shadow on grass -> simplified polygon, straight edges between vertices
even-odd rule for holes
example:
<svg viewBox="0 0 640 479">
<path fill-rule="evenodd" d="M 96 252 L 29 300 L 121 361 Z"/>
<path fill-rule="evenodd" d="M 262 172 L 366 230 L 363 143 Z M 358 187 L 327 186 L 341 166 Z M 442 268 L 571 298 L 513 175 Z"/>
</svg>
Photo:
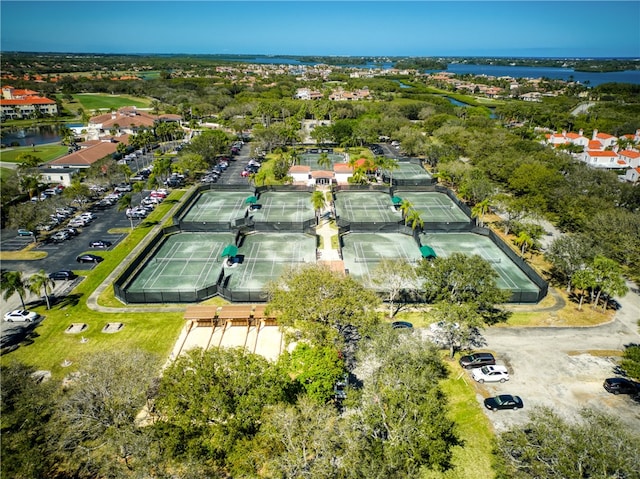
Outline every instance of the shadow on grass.
<svg viewBox="0 0 640 479">
<path fill-rule="evenodd" d="M 146 220 L 140 224 L 141 227 L 146 228 L 152 227 L 158 225 L 159 223 L 160 222 L 156 220 L 154 221 L 148 221 Z"/>
<path fill-rule="evenodd" d="M 4 331 L 0 340 L 0 355 L 4 355 L 16 350 L 17 349 L 22 346 L 27 346 L 33 344 L 35 340 L 39 335 L 35 330 L 39 324 L 44 319 L 40 319 L 39 321 L 20 326 L 16 326 Z"/>
<path fill-rule="evenodd" d="M 55 301 L 52 301 L 52 307 L 56 307 L 58 309 L 63 309 L 69 307 L 77 306 L 84 294 L 80 293 L 81 294 L 75 293 L 76 294 L 71 294 L 60 297 L 55 297 Z"/>
</svg>

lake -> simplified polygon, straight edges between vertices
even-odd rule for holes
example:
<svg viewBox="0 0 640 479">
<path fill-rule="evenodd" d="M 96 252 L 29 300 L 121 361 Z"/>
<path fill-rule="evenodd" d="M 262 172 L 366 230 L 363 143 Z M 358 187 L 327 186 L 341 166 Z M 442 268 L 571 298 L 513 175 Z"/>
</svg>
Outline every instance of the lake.
<svg viewBox="0 0 640 479">
<path fill-rule="evenodd" d="M 465 64 L 456 63 L 454 64 L 449 64 L 446 71 L 451 73 L 460 74 L 485 75 L 496 77 L 531 78 L 539 78 L 543 77 L 567 81 L 573 80 L 589 86 L 596 86 L 605 83 L 615 82 L 624 83 L 640 84 L 640 71 L 604 72 L 600 73 L 588 72 L 577 72 L 572 69 L 566 68 L 540 67 L 508 66 Z M 428 72 L 436 72 L 431 70 Z"/>
<path fill-rule="evenodd" d="M 577 72 L 569 68 L 543 67 L 511 66 L 483 65 L 475 64 L 449 63 L 446 71 L 457 74 L 463 74 L 484 75 L 498 77 L 506 76 L 516 78 L 547 78 L 568 81 L 573 80 L 589 86 L 595 86 L 605 83 L 615 82 L 624 83 L 640 84 L 640 71 L 604 72 L 600 73 L 592 72 Z M 304 62 L 291 58 L 275 57 L 262 57 L 232 58 L 236 61 L 263 64 L 306 65 L 316 65 L 318 62 Z M 383 63 L 368 63 L 360 65 L 344 65 L 342 66 L 366 69 L 389 69 L 394 66 L 390 61 Z M 429 70 L 425 72 L 437 72 L 434 70 Z"/>
<path fill-rule="evenodd" d="M 59 134 L 60 125 L 41 125 L 25 128 L 7 129 L 3 130 L 2 134 L 1 143 L 9 146 L 13 143 L 17 143 L 21 146 L 39 145 L 43 144 L 59 142 L 61 138 Z M 67 124 L 66 127 L 71 128 L 81 127 L 83 124 Z"/>
</svg>

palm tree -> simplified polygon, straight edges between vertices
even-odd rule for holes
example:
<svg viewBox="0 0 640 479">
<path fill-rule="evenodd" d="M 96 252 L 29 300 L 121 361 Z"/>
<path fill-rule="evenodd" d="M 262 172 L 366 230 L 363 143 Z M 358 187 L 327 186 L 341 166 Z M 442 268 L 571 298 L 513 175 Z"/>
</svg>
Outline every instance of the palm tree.
<svg viewBox="0 0 640 479">
<path fill-rule="evenodd" d="M 131 209 L 132 203 L 132 196 L 129 192 L 121 197 L 118 201 L 117 206 L 118 211 L 127 211 Z M 130 221 L 131 229 L 132 231 L 134 227 L 133 222 L 133 215 L 129 214 L 127 215 Z"/>
<path fill-rule="evenodd" d="M 581 291 L 579 303 L 578 307 L 578 311 L 582 311 L 582 306 L 586 291 L 595 287 L 595 276 L 590 269 L 581 269 L 583 270 L 576 271 L 573 276 L 572 279 L 573 286 Z"/>
<path fill-rule="evenodd" d="M 406 219 L 406 218 L 408 214 L 413 208 L 413 204 L 409 201 L 405 199 L 403 199 L 399 206 L 399 208 L 402 213 L 403 218 Z M 405 226 L 407 223 L 405 219 L 405 221 Z"/>
<path fill-rule="evenodd" d="M 17 293 L 20 299 L 23 309 L 27 309 L 24 302 L 24 297 L 26 290 L 26 282 L 21 271 L 9 271 L 2 274 L 0 282 L 0 290 L 3 291 L 3 298 L 6 302 L 14 293 Z"/>
<path fill-rule="evenodd" d="M 316 213 L 316 216 L 319 221 L 321 210 L 325 208 L 326 204 L 326 200 L 323 192 L 318 190 L 317 190 L 312 193 L 311 199 L 312 205 Z"/>
<path fill-rule="evenodd" d="M 412 230 L 416 230 L 418 228 L 424 228 L 424 221 L 421 217 L 420 213 L 414 209 L 411 209 L 405 219 L 405 224 L 410 223 Z"/>
<path fill-rule="evenodd" d="M 515 240 L 515 244 L 521 248 L 521 254 L 524 256 L 526 249 L 533 246 L 534 242 L 530 235 L 526 232 L 522 231 L 519 235 Z"/>
<path fill-rule="evenodd" d="M 489 199 L 485 199 L 475 205 L 471 210 L 472 217 L 476 219 L 477 226 L 483 227 L 484 225 L 482 217 L 489 211 Z"/>
<path fill-rule="evenodd" d="M 27 284 L 28 288 L 32 293 L 37 294 L 43 293 L 47 304 L 47 309 L 50 309 L 51 306 L 50 301 L 50 295 L 52 291 L 55 286 L 55 282 L 46 274 L 44 270 L 40 270 L 39 272 L 32 275 L 28 279 Z"/>
<path fill-rule="evenodd" d="M 321 153 L 317 161 L 319 166 L 322 168 L 327 169 L 327 170 L 331 168 L 332 164 L 332 162 L 327 153 Z"/>
</svg>

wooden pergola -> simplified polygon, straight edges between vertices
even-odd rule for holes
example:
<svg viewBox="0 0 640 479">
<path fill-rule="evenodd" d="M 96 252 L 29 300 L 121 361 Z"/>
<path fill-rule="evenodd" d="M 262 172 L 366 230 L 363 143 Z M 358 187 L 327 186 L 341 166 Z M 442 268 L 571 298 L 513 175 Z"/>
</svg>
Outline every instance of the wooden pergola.
<svg viewBox="0 0 640 479">
<path fill-rule="evenodd" d="M 263 322 L 264 325 L 276 325 L 276 318 L 265 313 L 266 305 L 262 304 L 258 305 L 244 304 L 242 305 L 226 305 L 222 306 L 208 305 L 198 305 L 188 306 L 185 311 L 184 319 L 193 321 L 199 325 L 225 324 L 230 322 L 231 326 L 238 325 L 248 325 Z"/>
</svg>

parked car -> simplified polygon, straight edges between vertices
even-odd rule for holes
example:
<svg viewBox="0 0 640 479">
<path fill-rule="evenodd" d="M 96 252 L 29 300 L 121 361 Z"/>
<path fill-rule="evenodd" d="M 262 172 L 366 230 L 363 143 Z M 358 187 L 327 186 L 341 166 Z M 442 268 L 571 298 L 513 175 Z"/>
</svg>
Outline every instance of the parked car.
<svg viewBox="0 0 640 479">
<path fill-rule="evenodd" d="M 26 229 L 18 229 L 18 236 L 32 236 L 35 234 L 31 231 Z"/>
<path fill-rule="evenodd" d="M 523 408 L 523 403 L 522 399 L 518 396 L 510 395 L 498 395 L 500 396 L 490 397 L 485 399 L 484 404 L 487 409 L 494 411 L 504 409 L 519 409 Z"/>
<path fill-rule="evenodd" d="M 56 243 L 62 242 L 68 239 L 69 237 L 69 233 L 65 231 L 58 231 L 51 236 L 50 240 Z"/>
<path fill-rule="evenodd" d="M 92 220 L 96 219 L 97 217 L 98 216 L 93 213 L 88 211 L 86 212 L 84 212 L 79 215 L 81 218 L 85 218 L 91 221 Z"/>
<path fill-rule="evenodd" d="M 509 376 L 507 368 L 505 366 L 495 365 L 490 366 L 485 366 L 478 368 L 472 370 L 472 376 L 474 380 L 480 383 L 491 382 L 500 382 L 502 383 L 509 380 Z"/>
<path fill-rule="evenodd" d="M 72 227 L 67 227 L 61 230 L 66 232 L 71 236 L 75 236 L 79 234 L 79 232 L 76 228 Z"/>
<path fill-rule="evenodd" d="M 78 217 L 73 219 L 67 224 L 70 226 L 74 228 L 83 227 L 87 225 L 87 224 L 91 221 L 84 218 L 82 218 Z"/>
<path fill-rule="evenodd" d="M 83 254 L 78 256 L 77 255 L 76 261 L 79 263 L 98 263 L 103 261 L 104 259 L 103 257 L 92 254 Z"/>
<path fill-rule="evenodd" d="M 393 329 L 411 329 L 413 328 L 413 324 L 409 322 L 405 321 L 396 321 L 391 323 Z"/>
<path fill-rule="evenodd" d="M 60 271 L 53 272 L 49 274 L 49 278 L 55 280 L 61 280 L 68 281 L 77 278 L 77 276 L 73 271 L 69 270 L 58 270 Z"/>
<path fill-rule="evenodd" d="M 621 394 L 629 394 L 631 395 L 640 394 L 640 384 L 625 378 L 618 377 L 606 378 L 603 384 L 604 389 L 608 392 L 616 395 Z"/>
<path fill-rule="evenodd" d="M 39 317 L 39 313 L 32 312 L 25 310 L 17 309 L 19 310 L 8 311 L 4 316 L 4 320 L 8 322 L 31 322 L 35 320 Z"/>
<path fill-rule="evenodd" d="M 94 248 L 107 248 L 111 246 L 112 242 L 105 240 L 95 240 L 91 242 L 90 241 L 89 247 Z"/>
<path fill-rule="evenodd" d="M 131 192 L 132 190 L 132 186 L 128 184 L 123 183 L 116 186 L 115 185 L 114 191 L 119 192 Z"/>
<path fill-rule="evenodd" d="M 495 365 L 495 357 L 490 353 L 476 353 L 460 357 L 459 363 L 463 368 L 468 369 L 490 365 Z"/>
</svg>

